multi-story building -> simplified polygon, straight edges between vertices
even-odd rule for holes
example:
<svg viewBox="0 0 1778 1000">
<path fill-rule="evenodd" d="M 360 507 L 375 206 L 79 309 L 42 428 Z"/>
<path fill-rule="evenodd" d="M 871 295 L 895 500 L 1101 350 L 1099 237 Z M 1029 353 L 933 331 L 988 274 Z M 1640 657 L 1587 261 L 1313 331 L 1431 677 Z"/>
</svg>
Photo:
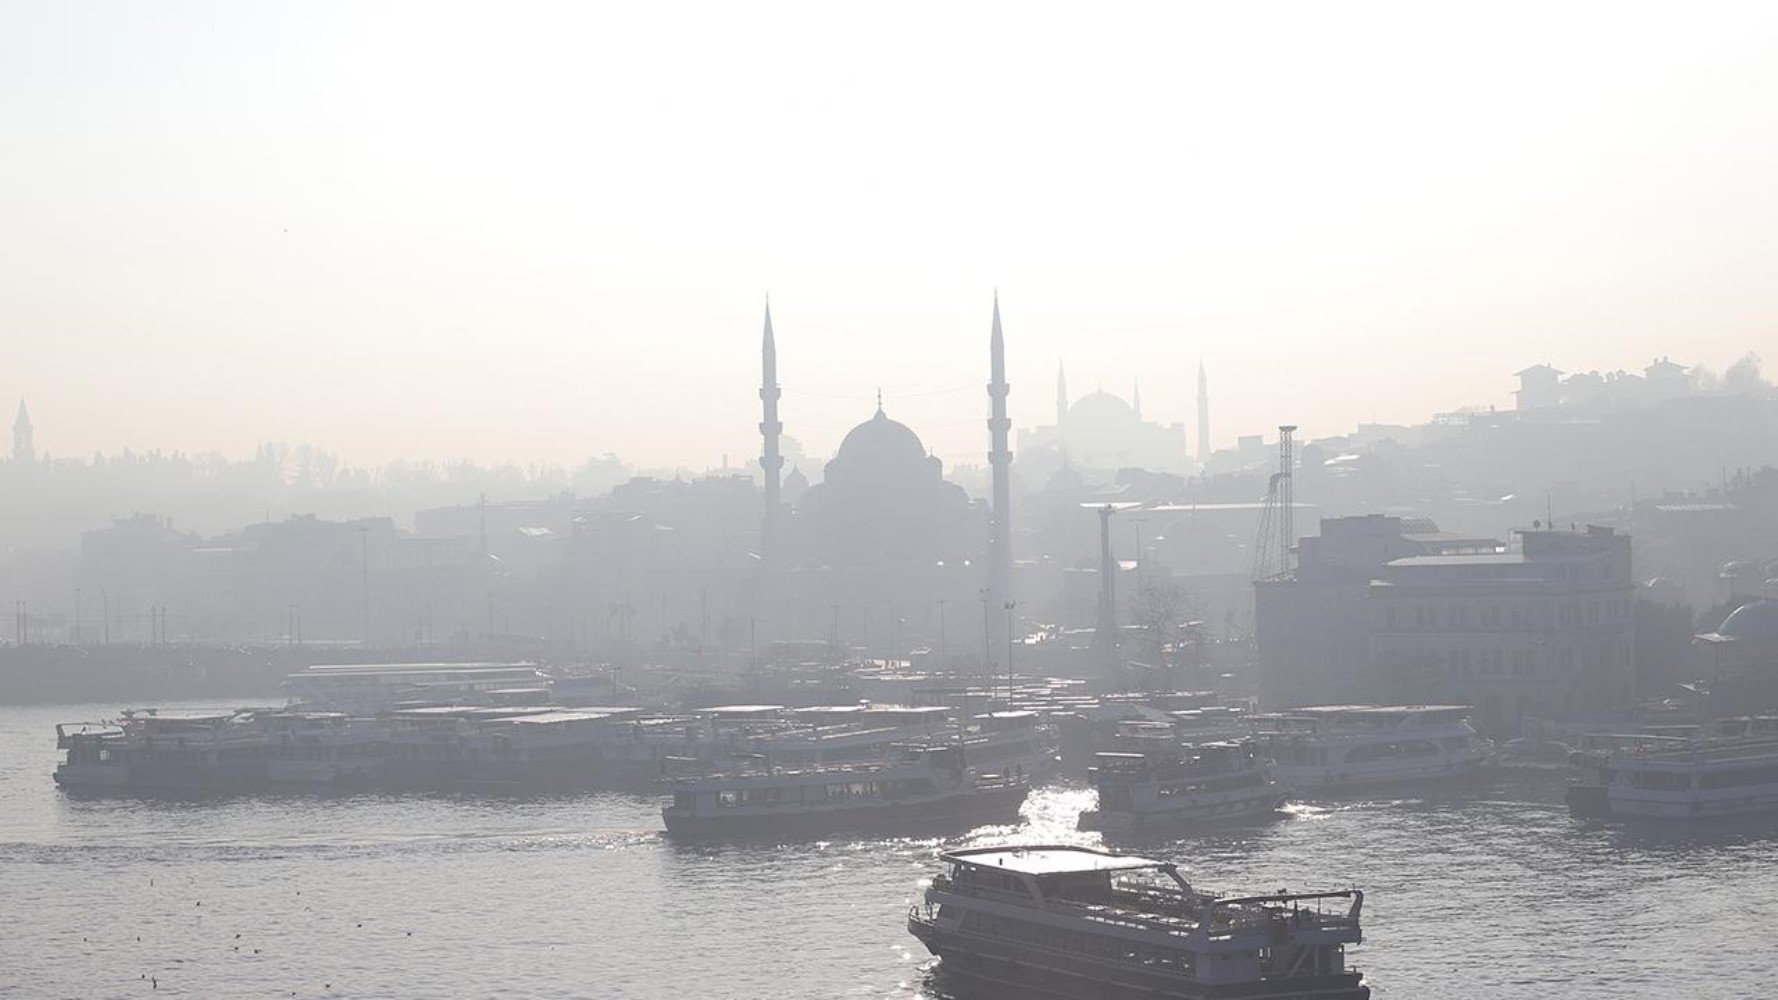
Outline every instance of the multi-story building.
<svg viewBox="0 0 1778 1000">
<path fill-rule="evenodd" d="M 1529 717 L 1560 719 L 1597 718 L 1632 705 L 1635 698 L 1634 588 L 1630 536 L 1591 525 L 1583 531 L 1530 530 L 1518 532 L 1518 545 L 1505 552 L 1405 556 L 1389 561 L 1369 587 L 1373 685 L 1400 700 L 1454 702 L 1476 705 L 1479 723 L 1494 733 L 1517 732 Z"/>
<path fill-rule="evenodd" d="M 1374 698 L 1371 643 L 1375 623 L 1371 587 L 1394 559 L 1497 552 L 1505 548 L 1497 540 L 1442 532 L 1429 519 L 1376 515 L 1321 519 L 1319 535 L 1301 538 L 1294 571 L 1255 583 L 1255 617 L 1263 696 L 1269 708 Z"/>
</svg>

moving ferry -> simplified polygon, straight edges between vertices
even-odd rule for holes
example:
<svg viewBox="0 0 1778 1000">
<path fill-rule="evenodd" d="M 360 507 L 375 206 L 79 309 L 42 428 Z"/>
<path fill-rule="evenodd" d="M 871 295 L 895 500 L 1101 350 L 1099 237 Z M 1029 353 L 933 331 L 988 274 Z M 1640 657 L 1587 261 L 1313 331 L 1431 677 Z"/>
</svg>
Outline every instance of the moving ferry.
<svg viewBox="0 0 1778 1000">
<path fill-rule="evenodd" d="M 1016 818 L 1031 785 L 1006 773 L 988 773 L 966 763 L 962 749 L 944 742 L 904 748 L 901 759 L 884 763 L 840 765 L 784 770 L 774 768 L 668 781 L 674 800 L 662 810 L 669 833 L 711 837 L 736 836 L 806 835 L 831 832 L 941 829 L 957 825 L 1008 822 Z"/>
<path fill-rule="evenodd" d="M 1259 753 L 1273 759 L 1278 780 L 1295 789 L 1319 789 L 1360 784 L 1455 777 L 1475 772 L 1493 752 L 1490 742 L 1478 737 L 1468 720 L 1468 706 L 1444 705 L 1375 706 L 1355 705 L 1309 707 L 1254 718 Z"/>
<path fill-rule="evenodd" d="M 1288 798 L 1288 790 L 1274 779 L 1270 763 L 1244 743 L 1224 741 L 1143 753 L 1097 752 L 1088 775 L 1098 794 L 1098 807 L 1081 813 L 1078 827 L 1084 830 L 1141 831 L 1253 819 L 1274 814 Z"/>
<path fill-rule="evenodd" d="M 1221 897 L 1192 888 L 1173 864 L 1073 846 L 971 848 L 941 855 L 949 870 L 935 877 L 907 918 L 910 932 L 939 958 L 941 974 L 983 980 L 1027 996 L 1069 997 L 1127 995 L 1182 1000 L 1365 1000 L 1370 992 L 1359 971 L 1346 967 L 1344 947 L 1361 942 L 1362 891 Z"/>
<path fill-rule="evenodd" d="M 1566 800 L 1577 815 L 1624 819 L 1713 819 L 1778 812 L 1778 738 L 1768 737 L 1699 742 L 1679 747 L 1657 744 L 1623 748 L 1597 757 L 1577 758 L 1577 762 L 1591 774 L 1569 787 Z"/>
</svg>

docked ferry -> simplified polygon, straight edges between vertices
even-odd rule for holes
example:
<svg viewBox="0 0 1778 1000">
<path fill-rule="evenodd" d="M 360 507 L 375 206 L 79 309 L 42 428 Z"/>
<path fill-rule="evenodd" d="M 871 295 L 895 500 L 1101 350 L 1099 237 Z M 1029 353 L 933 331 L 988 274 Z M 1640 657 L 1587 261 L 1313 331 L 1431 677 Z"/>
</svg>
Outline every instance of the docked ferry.
<svg viewBox="0 0 1778 1000">
<path fill-rule="evenodd" d="M 57 746 L 62 755 L 53 775 L 55 782 L 66 790 L 77 792 L 110 792 L 123 790 L 130 785 L 129 748 L 128 735 L 120 724 L 109 722 L 56 724 Z"/>
<path fill-rule="evenodd" d="M 982 980 L 1029 995 L 1063 997 L 1127 995 L 1184 1000 L 1363 1000 L 1371 993 L 1358 970 L 1346 967 L 1345 946 L 1361 942 L 1360 914 L 1364 896 L 1359 890 L 1225 897 L 1193 889 L 1174 864 L 1067 845 L 964 849 L 941 855 L 949 870 L 935 877 L 907 918 L 909 929 L 940 961 L 940 974 Z"/>
<path fill-rule="evenodd" d="M 1099 795 L 1097 808 L 1084 811 L 1079 818 L 1079 829 L 1137 832 L 1222 822 L 1250 820 L 1274 814 L 1288 798 L 1288 790 L 1273 777 L 1271 765 L 1249 745 L 1232 741 L 1220 741 L 1142 753 L 1097 752 L 1088 777 Z"/>
<path fill-rule="evenodd" d="M 343 713 L 287 711 L 266 715 L 261 720 L 269 746 L 265 777 L 270 785 L 316 790 L 365 787 L 381 777 L 386 760 L 387 740 L 385 731 L 371 720 L 351 718 Z"/>
<path fill-rule="evenodd" d="M 1649 744 L 1624 748 L 1577 761 L 1589 774 L 1568 788 L 1567 802 L 1577 815 L 1622 819 L 1660 819 L 1703 820 L 1778 812 L 1778 738 L 1759 737 L 1716 741 L 1707 740 L 1684 746 Z"/>
<path fill-rule="evenodd" d="M 1491 744 L 1478 736 L 1468 720 L 1469 707 L 1454 705 L 1369 706 L 1368 705 L 1302 707 L 1289 712 L 1259 716 L 1254 719 L 1258 751 L 1273 760 L 1279 780 L 1296 790 L 1332 788 L 1351 785 L 1457 777 L 1475 772 L 1493 752 Z"/>
<path fill-rule="evenodd" d="M 122 712 L 129 757 L 129 786 L 136 791 L 154 794 L 203 795 L 255 790 L 264 781 L 269 747 L 257 710 L 215 711 L 164 711 L 150 709 Z"/>
<path fill-rule="evenodd" d="M 760 770 L 670 780 L 673 801 L 662 810 L 668 832 L 703 837 L 797 835 L 848 832 L 944 829 L 964 824 L 1009 822 L 1016 818 L 1031 785 L 1006 773 L 990 773 L 966 763 L 963 749 L 950 742 L 905 747 L 898 760 L 782 770 L 767 764 Z"/>
</svg>

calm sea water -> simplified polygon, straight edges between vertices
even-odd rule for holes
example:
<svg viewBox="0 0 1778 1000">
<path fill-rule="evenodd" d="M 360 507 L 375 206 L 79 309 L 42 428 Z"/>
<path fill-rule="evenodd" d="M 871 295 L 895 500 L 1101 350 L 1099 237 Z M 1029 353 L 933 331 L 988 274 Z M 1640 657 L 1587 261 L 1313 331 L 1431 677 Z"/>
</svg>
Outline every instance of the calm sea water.
<svg viewBox="0 0 1778 1000">
<path fill-rule="evenodd" d="M 684 847 L 664 838 L 655 799 L 607 795 L 516 800 L 412 796 L 272 797 L 198 803 L 66 799 L 53 785 L 53 722 L 101 717 L 117 706 L 0 708 L 0 995 L 21 997 L 694 998 L 946 997 L 945 986 L 902 923 L 941 841 L 864 839 L 765 847 Z M 1352 955 L 1382 998 L 1770 997 L 1778 959 L 1778 822 L 1709 831 L 1632 830 L 1575 823 L 1562 806 L 1559 772 L 1490 775 L 1460 788 L 1308 802 L 1272 824 L 1140 846 L 1141 852 L 1182 861 L 1200 886 L 1230 890 L 1364 888 L 1367 939 Z M 1020 826 L 976 830 L 958 842 L 1097 841 L 1072 829 L 1091 793 L 1058 788 L 1035 795 Z"/>
</svg>

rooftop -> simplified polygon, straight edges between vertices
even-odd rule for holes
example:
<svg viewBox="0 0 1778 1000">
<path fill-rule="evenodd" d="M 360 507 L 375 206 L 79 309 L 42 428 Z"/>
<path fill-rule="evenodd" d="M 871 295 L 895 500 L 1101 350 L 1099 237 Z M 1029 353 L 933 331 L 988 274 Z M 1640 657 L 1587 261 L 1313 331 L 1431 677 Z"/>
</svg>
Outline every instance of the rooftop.
<svg viewBox="0 0 1778 1000">
<path fill-rule="evenodd" d="M 1528 562 L 1523 553 L 1485 553 L 1409 556 L 1393 560 L 1388 565 L 1398 567 L 1458 566 L 1491 565 L 1520 565 Z"/>
</svg>

